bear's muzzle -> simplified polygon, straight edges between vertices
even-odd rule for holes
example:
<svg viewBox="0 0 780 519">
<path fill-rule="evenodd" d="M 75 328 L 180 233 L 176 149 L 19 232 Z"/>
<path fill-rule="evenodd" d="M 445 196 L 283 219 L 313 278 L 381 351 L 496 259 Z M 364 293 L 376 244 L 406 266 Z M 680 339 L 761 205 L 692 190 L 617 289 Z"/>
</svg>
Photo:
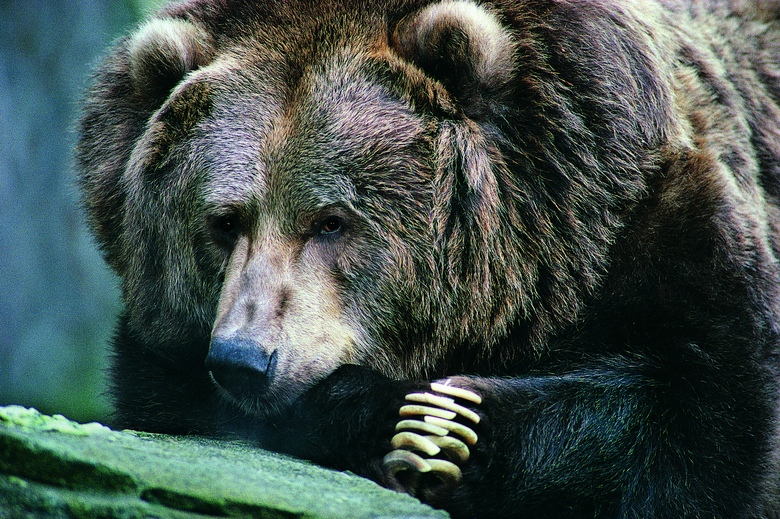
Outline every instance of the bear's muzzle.
<svg viewBox="0 0 780 519">
<path fill-rule="evenodd" d="M 205 362 L 205 366 L 210 372 L 214 381 L 233 398 L 239 402 L 251 397 L 265 394 L 276 371 L 277 359 L 276 349 L 270 353 L 261 347 L 250 341 L 237 337 L 227 339 L 213 338 Z"/>
</svg>

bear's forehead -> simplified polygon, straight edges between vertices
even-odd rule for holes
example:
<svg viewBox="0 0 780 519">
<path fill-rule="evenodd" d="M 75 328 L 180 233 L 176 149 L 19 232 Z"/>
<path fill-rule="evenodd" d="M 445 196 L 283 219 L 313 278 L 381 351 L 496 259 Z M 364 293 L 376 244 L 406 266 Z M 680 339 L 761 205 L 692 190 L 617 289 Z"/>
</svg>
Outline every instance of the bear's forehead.
<svg viewBox="0 0 780 519">
<path fill-rule="evenodd" d="M 131 47 L 132 57 L 141 64 L 169 59 L 167 52 L 181 52 L 181 47 L 200 48 L 192 42 L 203 41 L 200 55 L 184 61 L 188 69 L 149 122 L 136 148 L 125 178 L 130 182 L 143 182 L 151 179 L 173 199 L 181 196 L 198 198 L 207 205 L 314 206 L 349 200 L 400 196 L 404 192 L 413 192 L 426 182 L 437 128 L 434 118 L 420 110 L 402 75 L 416 72 L 389 48 L 386 23 L 375 20 L 367 24 L 332 16 L 316 18 L 318 27 L 277 21 L 267 26 L 260 24 L 240 34 L 221 33 L 222 26 L 201 19 L 202 29 L 181 21 L 161 21 L 142 29 Z M 136 72 L 138 82 L 155 77 L 155 70 L 140 66 Z"/>
<path fill-rule="evenodd" d="M 293 85 L 263 80 L 261 66 L 252 72 L 222 64 L 215 76 L 202 75 L 196 79 L 209 84 L 211 104 L 209 112 L 204 112 L 193 135 L 195 148 L 206 151 L 212 161 L 219 163 L 233 159 L 259 161 L 259 167 L 266 176 L 280 169 L 288 174 L 296 172 L 339 170 L 359 174 L 363 168 L 389 167 L 423 136 L 429 127 L 425 117 L 415 113 L 408 100 L 376 79 L 369 67 L 353 56 L 333 56 L 323 62 L 316 63 Z"/>
<path fill-rule="evenodd" d="M 382 186 L 398 184 L 398 172 L 407 171 L 409 176 L 421 174 L 432 131 L 430 121 L 418 113 L 403 93 L 388 86 L 383 79 L 382 60 L 353 48 L 345 48 L 310 63 L 294 84 L 266 77 L 269 67 L 281 68 L 283 64 L 268 65 L 261 60 L 238 59 L 234 51 L 193 73 L 172 95 L 167 105 L 182 112 L 181 117 L 191 117 L 193 91 L 207 91 L 208 107 L 197 114 L 198 120 L 179 144 L 186 157 L 186 172 L 200 177 L 198 184 L 207 205 L 253 204 L 291 207 L 303 204 L 311 207 L 354 200 L 359 193 L 371 192 L 381 197 Z"/>
</svg>

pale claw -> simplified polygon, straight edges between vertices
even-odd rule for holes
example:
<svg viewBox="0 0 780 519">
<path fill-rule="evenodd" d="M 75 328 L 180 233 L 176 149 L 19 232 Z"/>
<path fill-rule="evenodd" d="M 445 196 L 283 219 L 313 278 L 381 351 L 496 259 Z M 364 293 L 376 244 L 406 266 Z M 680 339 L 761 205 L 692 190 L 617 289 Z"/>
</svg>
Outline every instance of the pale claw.
<svg viewBox="0 0 780 519">
<path fill-rule="evenodd" d="M 451 485 L 460 481 L 462 473 L 459 467 L 449 461 L 437 459 L 427 460 L 432 468 L 431 472 L 444 482 Z"/>
<path fill-rule="evenodd" d="M 420 451 L 429 456 L 436 456 L 442 449 L 435 443 L 426 437 L 407 431 L 403 431 L 393 436 L 391 442 L 393 449 L 414 449 Z"/>
<path fill-rule="evenodd" d="M 431 383 L 431 389 L 436 392 L 463 399 L 478 405 L 482 404 L 482 400 L 481 396 L 469 390 L 454 386 L 449 385 L 452 379 L 447 379 L 442 382 L 435 382 Z"/>
<path fill-rule="evenodd" d="M 471 429 L 459 423 L 448 420 L 441 419 L 433 416 L 425 416 L 424 420 L 429 423 L 446 429 L 459 435 L 464 438 L 469 445 L 475 445 L 478 439 L 477 434 Z"/>
<path fill-rule="evenodd" d="M 408 450 L 398 449 L 400 450 L 394 450 L 387 454 L 383 459 L 383 466 L 392 476 L 398 472 L 404 470 L 413 470 L 419 473 L 426 473 L 432 471 L 432 465 L 427 461 L 418 455 Z"/>
<path fill-rule="evenodd" d="M 399 421 L 396 425 L 395 430 L 398 431 L 411 429 L 439 436 L 444 436 L 448 434 L 449 430 L 445 428 L 426 422 L 418 420 L 407 419 Z"/>
<path fill-rule="evenodd" d="M 451 436 L 429 436 L 428 440 L 435 444 L 453 461 L 457 463 L 463 463 L 467 461 L 470 455 L 470 452 L 467 445 L 458 439 Z"/>
<path fill-rule="evenodd" d="M 452 420 L 457 416 L 457 412 L 432 407 L 419 405 L 405 405 L 400 408 L 399 413 L 400 417 L 405 417 L 425 415 L 435 416 L 447 420 Z"/>
</svg>

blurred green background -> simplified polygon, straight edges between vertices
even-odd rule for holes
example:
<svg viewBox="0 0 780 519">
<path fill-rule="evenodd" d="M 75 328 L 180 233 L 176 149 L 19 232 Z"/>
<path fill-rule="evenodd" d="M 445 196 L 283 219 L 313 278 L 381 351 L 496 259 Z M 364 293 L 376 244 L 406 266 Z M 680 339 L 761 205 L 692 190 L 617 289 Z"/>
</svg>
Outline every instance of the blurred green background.
<svg viewBox="0 0 780 519">
<path fill-rule="evenodd" d="M 110 409 L 105 394 L 108 345 L 118 307 L 117 281 L 105 266 L 86 230 L 78 203 L 72 155 L 79 101 L 94 65 L 113 40 L 135 27 L 140 17 L 160 4 L 161 0 L 0 0 L 0 405 L 17 404 L 35 407 L 46 413 L 60 413 L 78 421 L 105 420 Z"/>
</svg>

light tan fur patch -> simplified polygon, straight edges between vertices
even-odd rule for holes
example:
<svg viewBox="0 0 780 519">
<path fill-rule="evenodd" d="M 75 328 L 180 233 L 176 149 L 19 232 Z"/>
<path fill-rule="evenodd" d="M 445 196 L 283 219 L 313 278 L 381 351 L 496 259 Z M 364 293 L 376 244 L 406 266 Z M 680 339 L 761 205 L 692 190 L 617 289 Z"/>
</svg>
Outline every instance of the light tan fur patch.
<svg viewBox="0 0 780 519">
<path fill-rule="evenodd" d="M 276 368 L 270 379 L 269 391 L 262 400 L 272 406 L 282 408 L 307 388 L 326 376 L 339 366 L 351 362 L 358 332 L 346 322 L 335 284 L 324 263 L 311 251 L 304 250 L 300 255 L 296 254 L 296 244 L 265 231 L 262 236 L 253 238 L 246 236 L 240 238 L 234 249 L 227 267 L 212 336 L 227 339 L 239 337 L 250 342 L 270 355 L 275 352 L 277 359 Z"/>
</svg>

